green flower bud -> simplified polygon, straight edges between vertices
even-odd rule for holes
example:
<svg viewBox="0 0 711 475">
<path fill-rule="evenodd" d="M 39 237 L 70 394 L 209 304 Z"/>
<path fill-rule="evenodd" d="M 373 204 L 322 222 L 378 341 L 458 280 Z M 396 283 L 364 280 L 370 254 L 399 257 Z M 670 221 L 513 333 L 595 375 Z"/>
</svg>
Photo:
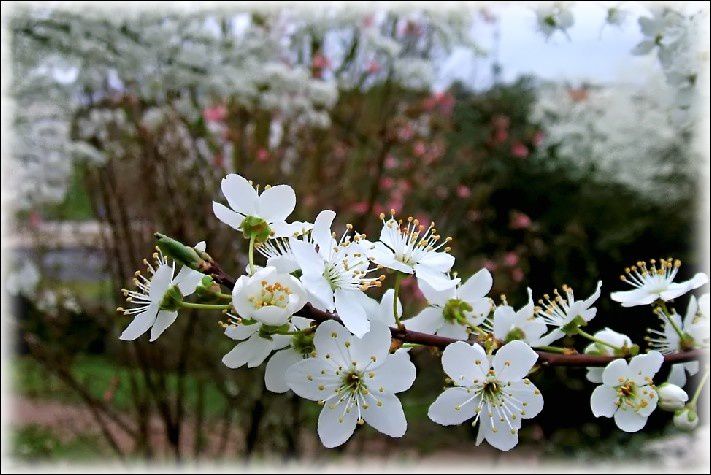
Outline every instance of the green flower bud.
<svg viewBox="0 0 711 475">
<path fill-rule="evenodd" d="M 202 259 L 194 248 L 187 246 L 176 240 L 160 233 L 155 233 L 154 236 L 157 241 L 157 245 L 162 252 L 176 261 L 192 269 L 199 270 L 199 265 Z"/>
<path fill-rule="evenodd" d="M 266 242 L 271 234 L 271 230 L 269 227 L 267 222 L 260 218 L 252 216 L 246 216 L 240 227 L 241 228 L 246 239 L 254 238 L 255 242 L 258 243 Z"/>
<path fill-rule="evenodd" d="M 575 335 L 581 327 L 587 326 L 587 322 L 578 314 L 572 321 L 561 327 L 561 331 L 567 335 Z"/>
<path fill-rule="evenodd" d="M 673 418 L 673 422 L 675 426 L 679 429 L 688 431 L 693 429 L 697 426 L 699 421 L 697 412 L 694 408 L 684 407 L 684 408 L 677 410 Z"/>
</svg>

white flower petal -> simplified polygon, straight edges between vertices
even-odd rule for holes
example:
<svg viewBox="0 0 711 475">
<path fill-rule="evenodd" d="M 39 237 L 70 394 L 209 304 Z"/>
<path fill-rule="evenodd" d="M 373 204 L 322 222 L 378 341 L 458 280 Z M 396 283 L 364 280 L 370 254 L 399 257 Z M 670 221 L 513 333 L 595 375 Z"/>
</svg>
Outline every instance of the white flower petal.
<svg viewBox="0 0 711 475">
<path fill-rule="evenodd" d="M 428 417 L 437 424 L 444 425 L 455 425 L 460 424 L 474 417 L 476 409 L 480 401 L 480 397 L 462 387 L 453 387 L 445 390 L 430 406 L 428 412 Z"/>
<path fill-rule="evenodd" d="M 228 174 L 221 182 L 221 189 L 231 208 L 239 213 L 248 216 L 257 214 L 258 208 L 258 194 L 252 185 L 242 176 L 235 174 Z"/>
<path fill-rule="evenodd" d="M 512 382 L 503 389 L 509 393 L 521 404 L 522 408 L 519 415 L 524 419 L 532 419 L 542 411 L 544 403 L 542 394 L 536 387 L 534 384 L 529 381 L 520 380 Z"/>
<path fill-rule="evenodd" d="M 353 339 L 351 343 L 350 352 L 352 360 L 356 362 L 358 369 L 368 368 L 376 368 L 385 362 L 387 356 L 391 345 L 391 335 L 389 327 L 382 323 L 374 320 L 370 325 L 370 330 L 360 338 Z"/>
<path fill-rule="evenodd" d="M 394 289 L 388 289 L 384 294 L 378 307 L 378 311 L 371 315 L 371 320 L 377 320 L 389 326 L 394 326 L 396 322 L 393 311 L 394 305 Z M 402 316 L 402 306 L 400 301 L 398 298 L 397 307 L 398 318 Z"/>
<path fill-rule="evenodd" d="M 228 367 L 233 369 L 238 368 L 246 364 L 250 367 L 254 367 L 260 365 L 267 357 L 271 351 L 272 347 L 269 341 L 254 334 L 248 339 L 238 344 L 229 352 L 223 357 L 222 362 Z"/>
<path fill-rule="evenodd" d="M 446 273 L 450 271 L 456 259 L 451 255 L 444 252 L 428 252 L 419 259 L 419 263 L 441 273 Z"/>
<path fill-rule="evenodd" d="M 315 350 L 318 358 L 333 361 L 333 365 L 347 367 L 351 364 L 350 353 L 345 345 L 350 343 L 354 338 L 342 325 L 335 321 L 330 320 L 320 324 L 315 332 L 314 341 Z"/>
<path fill-rule="evenodd" d="M 520 340 L 516 340 L 508 343 L 497 351 L 492 360 L 492 366 L 496 372 L 497 377 L 501 382 L 514 381 L 522 379 L 526 376 L 538 359 L 538 355 L 531 349 L 529 345 Z"/>
<path fill-rule="evenodd" d="M 517 445 L 518 441 L 518 431 L 515 429 L 511 429 L 506 422 L 501 422 L 499 418 L 495 414 L 490 423 L 488 419 L 480 422 L 480 431 L 489 444 L 498 449 L 504 451 L 508 451 Z"/>
<path fill-rule="evenodd" d="M 252 317 L 265 325 L 275 326 L 279 326 L 288 322 L 288 318 L 292 315 L 283 308 L 273 305 L 265 306 L 253 311 Z"/>
<path fill-rule="evenodd" d="M 597 367 L 588 367 L 586 374 L 586 378 L 589 382 L 597 384 L 602 384 L 602 375 L 605 368 Z"/>
<path fill-rule="evenodd" d="M 259 197 L 258 208 L 258 215 L 270 223 L 284 221 L 293 211 L 296 205 L 296 196 L 292 187 L 287 185 L 277 185 L 264 190 Z"/>
<path fill-rule="evenodd" d="M 595 417 L 613 417 L 613 416 L 617 410 L 618 395 L 616 390 L 612 387 L 603 384 L 595 388 L 591 396 L 591 409 Z"/>
<path fill-rule="evenodd" d="M 247 325 L 241 324 L 233 325 L 229 325 L 225 330 L 224 334 L 231 339 L 240 341 L 248 338 L 258 331 L 261 326 L 262 325 L 258 323 Z"/>
<path fill-rule="evenodd" d="M 351 290 L 337 289 L 335 292 L 335 306 L 338 314 L 346 328 L 358 337 L 362 337 L 370 328 L 370 323 L 361 303 L 361 299 L 359 295 L 360 291 Z"/>
<path fill-rule="evenodd" d="M 173 265 L 164 264 L 160 264 L 157 268 L 152 278 L 151 277 L 149 296 L 150 301 L 155 304 L 160 304 L 162 301 L 166 292 L 171 285 L 174 269 Z"/>
<path fill-rule="evenodd" d="M 160 310 L 151 328 L 151 332 L 150 341 L 155 341 L 169 326 L 173 324 L 176 319 L 178 315 L 178 311 Z"/>
<path fill-rule="evenodd" d="M 476 344 L 470 345 L 464 342 L 456 342 L 447 346 L 442 355 L 442 364 L 444 372 L 453 380 L 454 384 L 461 386 L 471 386 L 477 383 L 482 384 L 489 369 L 489 360 L 485 351 L 480 345 Z"/>
<path fill-rule="evenodd" d="M 372 371 L 366 371 L 365 376 L 366 383 L 372 392 L 377 395 L 382 392 L 397 393 L 405 391 L 409 389 L 415 381 L 416 373 L 415 365 L 411 362 L 408 352 L 395 352 L 397 353 L 387 355 L 384 363 Z"/>
<path fill-rule="evenodd" d="M 676 364 L 671 366 L 671 370 L 669 376 L 667 380 L 671 383 L 676 385 L 680 387 L 684 387 L 687 381 L 686 372 L 683 364 Z"/>
<path fill-rule="evenodd" d="M 436 290 L 423 279 L 418 279 L 418 287 L 430 305 L 443 307 L 450 299 L 456 298 L 457 294 L 456 286 L 451 287 L 440 291 Z"/>
<path fill-rule="evenodd" d="M 652 304 L 658 297 L 654 294 L 652 294 L 643 289 L 633 289 L 635 290 L 611 292 L 610 298 L 615 301 L 621 303 L 623 307 L 627 307 Z"/>
<path fill-rule="evenodd" d="M 636 432 L 640 430 L 646 425 L 647 417 L 639 415 L 638 413 L 631 409 L 626 409 L 626 406 L 622 405 L 614 414 L 614 419 L 617 427 L 626 432 Z"/>
<path fill-rule="evenodd" d="M 619 385 L 623 382 L 631 377 L 631 373 L 626 360 L 620 358 L 613 361 L 608 364 L 603 371 L 602 378 L 603 384 L 605 385 L 614 387 Z"/>
<path fill-rule="evenodd" d="M 439 329 L 435 333 L 439 336 L 450 338 L 458 340 L 467 340 L 468 334 L 465 326 L 461 324 L 457 323 L 452 323 L 445 321 Z"/>
<path fill-rule="evenodd" d="M 354 405 L 349 405 L 349 400 L 345 400 L 339 404 L 335 405 L 327 403 L 323 408 L 319 416 L 318 423 L 318 433 L 322 443 L 326 448 L 332 448 L 343 444 L 350 438 L 354 431 L 357 423 L 357 412 Z"/>
<path fill-rule="evenodd" d="M 150 306 L 145 310 L 135 316 L 131 322 L 122 333 L 119 338 L 122 340 L 134 340 L 145 333 L 153 324 L 156 318 L 158 310 L 158 305 L 156 304 Z"/>
<path fill-rule="evenodd" d="M 367 406 L 362 406 L 362 415 L 365 421 L 372 427 L 384 434 L 394 437 L 401 437 L 405 434 L 407 427 L 407 422 L 400 402 L 398 398 L 392 394 L 388 393 L 371 393 L 372 397 L 366 398 Z"/>
<path fill-rule="evenodd" d="M 649 383 L 649 382 L 659 370 L 664 360 L 662 354 L 656 351 L 652 351 L 645 354 L 635 356 L 629 363 L 630 378 L 638 385 L 644 385 Z"/>
<path fill-rule="evenodd" d="M 289 391 L 289 386 L 286 380 L 287 373 L 290 369 L 290 367 L 302 361 L 303 357 L 291 348 L 287 348 L 277 352 L 271 357 L 267 363 L 264 376 L 265 386 L 269 391 L 277 393 L 283 393 Z"/>
<path fill-rule="evenodd" d="M 196 289 L 200 283 L 204 275 L 201 273 L 184 265 L 173 280 L 173 284 L 177 285 L 182 295 L 187 296 L 195 292 Z"/>
<path fill-rule="evenodd" d="M 487 295 L 491 289 L 493 282 L 492 276 L 486 268 L 482 269 L 472 276 L 463 284 L 458 288 L 457 293 L 458 297 L 463 300 L 469 302 L 473 302 L 478 301 Z"/>
<path fill-rule="evenodd" d="M 285 377 L 287 385 L 300 397 L 314 401 L 324 400 L 335 394 L 336 389 L 340 386 L 340 380 L 335 374 L 332 366 L 325 361 L 319 358 L 311 358 L 296 363 L 289 367 Z"/>
<path fill-rule="evenodd" d="M 318 254 L 312 244 L 293 238 L 289 240 L 290 247 L 295 258 L 304 275 L 307 276 L 322 277 L 325 269 L 325 264 L 323 260 Z"/>
<path fill-rule="evenodd" d="M 315 220 L 311 235 L 314 241 L 319 247 L 319 253 L 322 255 L 327 255 L 332 246 L 333 240 L 331 232 L 332 224 L 336 216 L 336 212 L 329 210 L 322 210 L 317 216 Z"/>
<path fill-rule="evenodd" d="M 403 323 L 408 330 L 429 333 L 433 333 L 440 328 L 444 324 L 444 320 L 441 308 L 435 307 L 427 307 L 414 317 L 406 320 Z"/>
<path fill-rule="evenodd" d="M 594 293 L 587 299 L 583 302 L 583 306 L 587 309 L 588 308 L 598 300 L 601 294 L 602 281 L 598 281 L 596 289 Z"/>
<path fill-rule="evenodd" d="M 217 202 L 213 202 L 213 212 L 218 219 L 229 226 L 238 231 L 244 219 L 244 216 L 230 209 L 222 204 Z"/>
<path fill-rule="evenodd" d="M 418 281 L 418 286 L 422 286 L 421 281 L 425 281 L 436 291 L 442 291 L 453 288 L 459 283 L 460 279 L 452 279 L 445 274 L 433 268 L 421 263 L 417 263 L 414 268 Z"/>
</svg>

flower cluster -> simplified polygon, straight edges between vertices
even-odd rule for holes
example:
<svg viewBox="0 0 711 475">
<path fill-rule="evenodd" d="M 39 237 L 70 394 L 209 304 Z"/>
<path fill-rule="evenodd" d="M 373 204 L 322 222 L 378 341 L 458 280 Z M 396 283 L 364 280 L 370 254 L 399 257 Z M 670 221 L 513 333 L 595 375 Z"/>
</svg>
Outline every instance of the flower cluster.
<svg viewBox="0 0 711 475">
<path fill-rule="evenodd" d="M 336 212 L 322 210 L 312 222 L 287 222 L 296 205 L 295 191 L 287 185 L 260 187 L 232 173 L 222 180 L 221 190 L 230 207 L 213 202 L 215 217 L 241 233 L 249 244 L 246 272 L 234 281 L 227 279 L 201 243 L 191 248 L 160 234 L 154 265 L 147 262 L 149 276 L 136 273 L 136 290 L 125 290 L 127 301 L 134 305 L 122 313 L 135 316 L 120 338 L 134 340 L 150 329 L 153 342 L 176 320 L 180 308 L 218 310 L 229 317 L 223 324 L 225 335 L 238 343 L 221 360 L 228 368 L 257 367 L 267 361 L 263 379 L 267 389 L 278 394 L 290 391 L 321 406 L 317 432 L 325 447 L 336 447 L 348 441 L 359 424 L 367 424 L 390 437 L 402 437 L 407 430 L 407 421 L 398 394 L 412 387 L 417 373 L 410 356 L 422 345 L 441 349 L 446 388 L 429 407 L 428 416 L 435 424 L 454 425 L 470 421 L 478 430 L 476 445 L 484 441 L 504 452 L 516 446 L 523 420 L 533 418 L 543 410 L 543 394 L 528 377 L 539 360 L 550 363 L 550 356 L 578 356 L 610 364 L 588 367 L 587 380 L 600 385 L 591 392 L 592 415 L 612 418 L 621 431 L 639 431 L 656 408 L 675 412 L 674 423 L 681 428 L 692 428 L 697 422 L 696 406 L 703 380 L 692 398 L 684 390 L 687 372 L 695 375 L 701 368 L 696 360 L 674 365 L 666 383 L 654 383 L 666 355 L 709 347 L 709 297 L 692 297 L 683 320 L 670 305 L 681 296 L 709 282 L 707 276 L 699 273 L 686 282 L 675 282 L 681 263 L 673 258 L 640 262 L 626 270 L 621 280 L 634 288 L 611 293 L 611 298 L 626 307 L 648 304 L 663 322 L 662 329 L 650 329 L 647 354 L 627 336 L 608 328 L 590 334 L 586 330 L 598 313 L 595 305 L 602 295 L 602 281 L 590 296 L 580 301 L 567 284 L 535 302 L 530 288 L 526 305 L 515 310 L 502 294 L 500 305 L 488 296 L 494 284 L 486 268 L 463 280 L 452 270 L 456 259 L 450 254 L 450 238 L 442 239 L 433 222 L 426 227 L 414 218 L 380 217 L 383 225 L 378 241 L 371 241 L 347 223 L 341 235 L 333 231 Z M 408 319 L 400 298 L 401 280 L 412 278 L 428 302 L 424 309 Z M 551 346 L 564 338 L 583 338 L 589 343 L 580 356 L 573 347 Z M 393 287 L 385 291 L 379 301 L 366 294 L 385 283 L 387 271 L 395 277 Z M 267 258 L 265 267 L 254 263 L 255 252 Z M 175 276 L 176 261 L 184 266 Z M 219 284 L 229 287 L 230 293 L 223 293 Z M 197 297 L 197 302 L 185 301 L 188 296 Z"/>
</svg>

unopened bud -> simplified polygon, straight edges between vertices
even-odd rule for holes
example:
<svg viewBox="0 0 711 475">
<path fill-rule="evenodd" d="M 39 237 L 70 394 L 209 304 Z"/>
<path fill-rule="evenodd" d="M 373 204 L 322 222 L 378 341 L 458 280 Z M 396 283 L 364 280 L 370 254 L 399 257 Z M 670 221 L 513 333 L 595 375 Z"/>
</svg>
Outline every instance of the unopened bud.
<svg viewBox="0 0 711 475">
<path fill-rule="evenodd" d="M 674 425 L 679 429 L 684 430 L 693 430 L 697 426 L 699 421 L 697 412 L 692 408 L 685 407 L 676 411 L 673 420 Z"/>
<path fill-rule="evenodd" d="M 661 409 L 673 412 L 684 407 L 689 398 L 685 391 L 680 386 L 667 382 L 659 386 L 657 390 L 659 398 L 658 405 Z"/>
</svg>

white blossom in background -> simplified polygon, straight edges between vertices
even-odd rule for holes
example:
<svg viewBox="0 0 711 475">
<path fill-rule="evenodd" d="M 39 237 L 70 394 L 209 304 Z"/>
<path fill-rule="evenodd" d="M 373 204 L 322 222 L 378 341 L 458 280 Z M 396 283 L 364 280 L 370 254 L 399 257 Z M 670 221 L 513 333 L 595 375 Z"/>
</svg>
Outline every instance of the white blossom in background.
<svg viewBox="0 0 711 475">
<path fill-rule="evenodd" d="M 448 275 L 455 261 L 454 257 L 448 253 L 449 248 L 445 247 L 451 240 L 450 236 L 442 240 L 433 223 L 426 227 L 416 219 L 408 218 L 406 224 L 395 219 L 393 215 L 385 221 L 385 215 L 381 213 L 381 219 L 383 223 L 379 241 L 376 241 L 368 251 L 374 262 L 380 265 L 405 274 L 415 274 L 419 282 L 424 282 L 436 291 L 451 289 L 458 283 L 458 279 L 451 279 Z"/>
<path fill-rule="evenodd" d="M 265 325 L 278 326 L 287 323 L 292 315 L 303 307 L 307 300 L 305 292 L 298 279 L 288 274 L 281 273 L 274 267 L 266 267 L 260 269 L 250 276 L 242 275 L 236 282 L 232 292 L 232 300 L 234 309 L 241 318 L 255 320 Z"/>
<path fill-rule="evenodd" d="M 545 321 L 546 324 L 553 327 L 552 331 L 540 339 L 540 344 L 548 345 L 563 337 L 568 329 L 567 327 L 571 325 L 585 324 L 591 321 L 597 315 L 597 309 L 592 307 L 599 298 L 602 284 L 599 280 L 595 292 L 585 300 L 576 300 L 574 294 L 573 289 L 566 285 L 562 287 L 566 296 L 561 295 L 556 289 L 552 298 L 546 294 L 540 302 L 542 306 L 536 309 L 536 314 Z"/>
<path fill-rule="evenodd" d="M 693 348 L 707 348 L 709 344 L 709 294 L 705 294 L 697 300 L 695 296 L 691 296 L 684 319 L 675 312 L 671 317 L 674 323 L 684 334 L 692 339 L 684 342 L 672 324 L 663 314 L 657 313 L 663 329 L 649 329 L 647 340 L 650 348 L 664 354 L 687 351 Z M 699 370 L 699 361 L 694 361 L 673 365 L 667 381 L 681 387 L 685 387 L 687 379 L 686 374 L 695 375 Z"/>
<path fill-rule="evenodd" d="M 145 277 L 138 271 L 134 280 L 137 290 L 130 291 L 124 289 L 124 294 L 127 302 L 134 306 L 128 309 L 121 309 L 125 315 L 130 315 L 134 316 L 132 321 L 124 330 L 120 336 L 120 340 L 134 340 L 142 335 L 150 329 L 150 341 L 155 341 L 176 319 L 178 315 L 177 309 L 163 307 L 166 298 L 170 296 L 170 292 L 178 292 L 182 298 L 195 292 L 204 274 L 184 266 L 175 276 L 175 262 L 169 262 L 167 257 L 159 251 L 155 256 L 155 265 L 145 261 L 150 277 Z M 200 251 L 205 251 L 205 242 L 200 242 L 194 248 Z"/>
<path fill-rule="evenodd" d="M 627 336 L 606 327 L 605 329 L 598 331 L 593 335 L 596 339 L 613 346 L 617 348 L 631 348 L 633 344 L 632 340 Z M 615 356 L 615 350 L 609 346 L 597 342 L 593 342 L 585 347 L 584 354 L 600 356 Z M 599 367 L 587 367 L 586 379 L 591 382 L 598 384 L 602 383 L 602 375 L 605 368 Z"/>
<path fill-rule="evenodd" d="M 355 337 L 336 321 L 327 321 L 318 326 L 314 339 L 314 344 L 316 356 L 298 363 L 289 369 L 287 379 L 290 388 L 301 397 L 318 402 L 323 406 L 318 421 L 318 433 L 323 445 L 329 448 L 341 445 L 349 439 L 359 423 L 366 423 L 381 432 L 392 437 L 401 437 L 406 433 L 407 423 L 400 401 L 394 394 L 408 390 L 415 380 L 415 367 L 411 362 L 407 352 L 400 351 L 390 355 L 391 338 L 390 330 L 380 322 L 373 321 L 370 330 L 360 338 Z"/>
<path fill-rule="evenodd" d="M 574 17 L 567 2 L 553 2 L 551 3 L 542 5 L 537 7 L 536 14 L 537 29 L 548 39 L 554 35 L 556 31 L 560 31 L 568 38 L 567 30 L 572 27 L 575 21 Z"/>
<path fill-rule="evenodd" d="M 648 263 L 641 261 L 625 270 L 625 274 L 621 276 L 621 280 L 635 288 L 632 290 L 612 292 L 610 296 L 612 300 L 621 303 L 623 307 L 628 307 L 651 304 L 658 300 L 669 301 L 679 297 L 708 283 L 708 275 L 701 273 L 697 273 L 689 280 L 682 282 L 673 282 L 681 265 L 681 261 L 668 258 L 657 261 L 653 259 Z"/>
<path fill-rule="evenodd" d="M 541 124 L 544 134 L 542 148 L 554 147 L 556 154 L 573 169 L 583 174 L 589 173 L 603 180 L 621 184 L 657 202 L 670 203 L 684 195 L 683 187 L 677 185 L 680 176 L 690 181 L 695 180 L 699 163 L 690 152 L 685 136 L 692 132 L 690 126 L 675 119 L 674 93 L 659 72 L 638 66 L 634 71 L 634 77 L 609 86 L 585 86 L 577 87 L 561 84 L 543 83 L 538 89 L 530 120 Z M 646 79 L 638 85 L 640 74 Z"/>
<path fill-rule="evenodd" d="M 17 296 L 21 294 L 27 297 L 33 296 L 40 281 L 41 275 L 36 265 L 30 259 L 25 259 L 17 270 L 9 272 L 5 279 L 5 289 L 9 295 Z"/>
<path fill-rule="evenodd" d="M 424 280 L 419 283 L 419 287 L 427 300 L 429 305 L 413 318 L 407 319 L 403 323 L 407 329 L 422 332 L 458 339 L 466 339 L 471 328 L 480 326 L 488 316 L 493 305 L 491 299 L 486 296 L 491 289 L 493 281 L 491 275 L 487 269 L 481 269 L 464 283 L 451 288 L 439 291 L 434 289 Z M 459 283 L 459 278 L 454 281 Z"/>
<path fill-rule="evenodd" d="M 537 354 L 523 341 L 517 340 L 504 345 L 492 356 L 488 356 L 481 346 L 458 342 L 448 345 L 442 356 L 442 364 L 445 372 L 453 382 L 454 386 L 445 390 L 431 405 L 428 412 L 429 418 L 440 425 L 453 425 L 460 424 L 470 419 L 474 419 L 472 425 L 480 424 L 476 442 L 477 446 L 485 439 L 491 445 L 503 451 L 511 450 L 518 442 L 518 431 L 521 427 L 521 420 L 534 418 L 543 409 L 543 398 L 539 390 L 526 377 L 538 358 Z"/>
<path fill-rule="evenodd" d="M 346 230 L 338 242 L 331 234 L 331 227 L 336 215 L 334 211 L 324 210 L 316 217 L 311 234 L 312 243 L 292 238 L 290 242 L 291 249 L 302 272 L 300 279 L 304 287 L 310 296 L 310 302 L 319 309 L 330 311 L 336 311 L 346 327 L 359 337 L 363 335 L 369 330 L 370 326 L 364 306 L 365 295 L 364 291 L 373 286 L 380 286 L 381 278 L 368 276 L 377 269 L 371 266 L 364 247 L 360 243 L 360 237 L 357 233 L 351 238 L 351 227 L 347 226 Z"/>
<path fill-rule="evenodd" d="M 542 345 L 541 338 L 548 328 L 544 320 L 535 314 L 535 306 L 532 295 L 532 291 L 529 287 L 527 290 L 529 299 L 526 305 L 517 310 L 507 304 L 499 306 L 494 310 L 493 318 L 490 323 L 491 330 L 497 340 L 507 343 L 514 340 L 521 340 L 533 347 Z"/>
<path fill-rule="evenodd" d="M 243 222 L 247 217 L 260 219 L 266 223 L 271 231 L 271 235 L 278 237 L 289 236 L 294 230 L 286 223 L 286 219 L 293 211 L 296 204 L 296 197 L 293 188 L 287 185 L 279 185 L 271 187 L 265 187 L 261 193 L 248 181 L 240 175 L 230 174 L 222 179 L 221 186 L 222 191 L 229 204 L 229 208 L 217 202 L 213 202 L 213 211 L 218 219 L 234 229 L 241 230 Z"/>
<path fill-rule="evenodd" d="M 613 361 L 604 369 L 602 376 L 602 384 L 595 389 L 591 396 L 591 407 L 593 414 L 597 417 L 603 417 L 614 418 L 617 427 L 626 432 L 637 432 L 643 428 L 648 418 L 657 406 L 658 395 L 652 379 L 659 370 L 663 362 L 663 357 L 660 352 L 652 351 L 646 354 L 634 356 L 629 362 L 621 358 Z"/>
</svg>

